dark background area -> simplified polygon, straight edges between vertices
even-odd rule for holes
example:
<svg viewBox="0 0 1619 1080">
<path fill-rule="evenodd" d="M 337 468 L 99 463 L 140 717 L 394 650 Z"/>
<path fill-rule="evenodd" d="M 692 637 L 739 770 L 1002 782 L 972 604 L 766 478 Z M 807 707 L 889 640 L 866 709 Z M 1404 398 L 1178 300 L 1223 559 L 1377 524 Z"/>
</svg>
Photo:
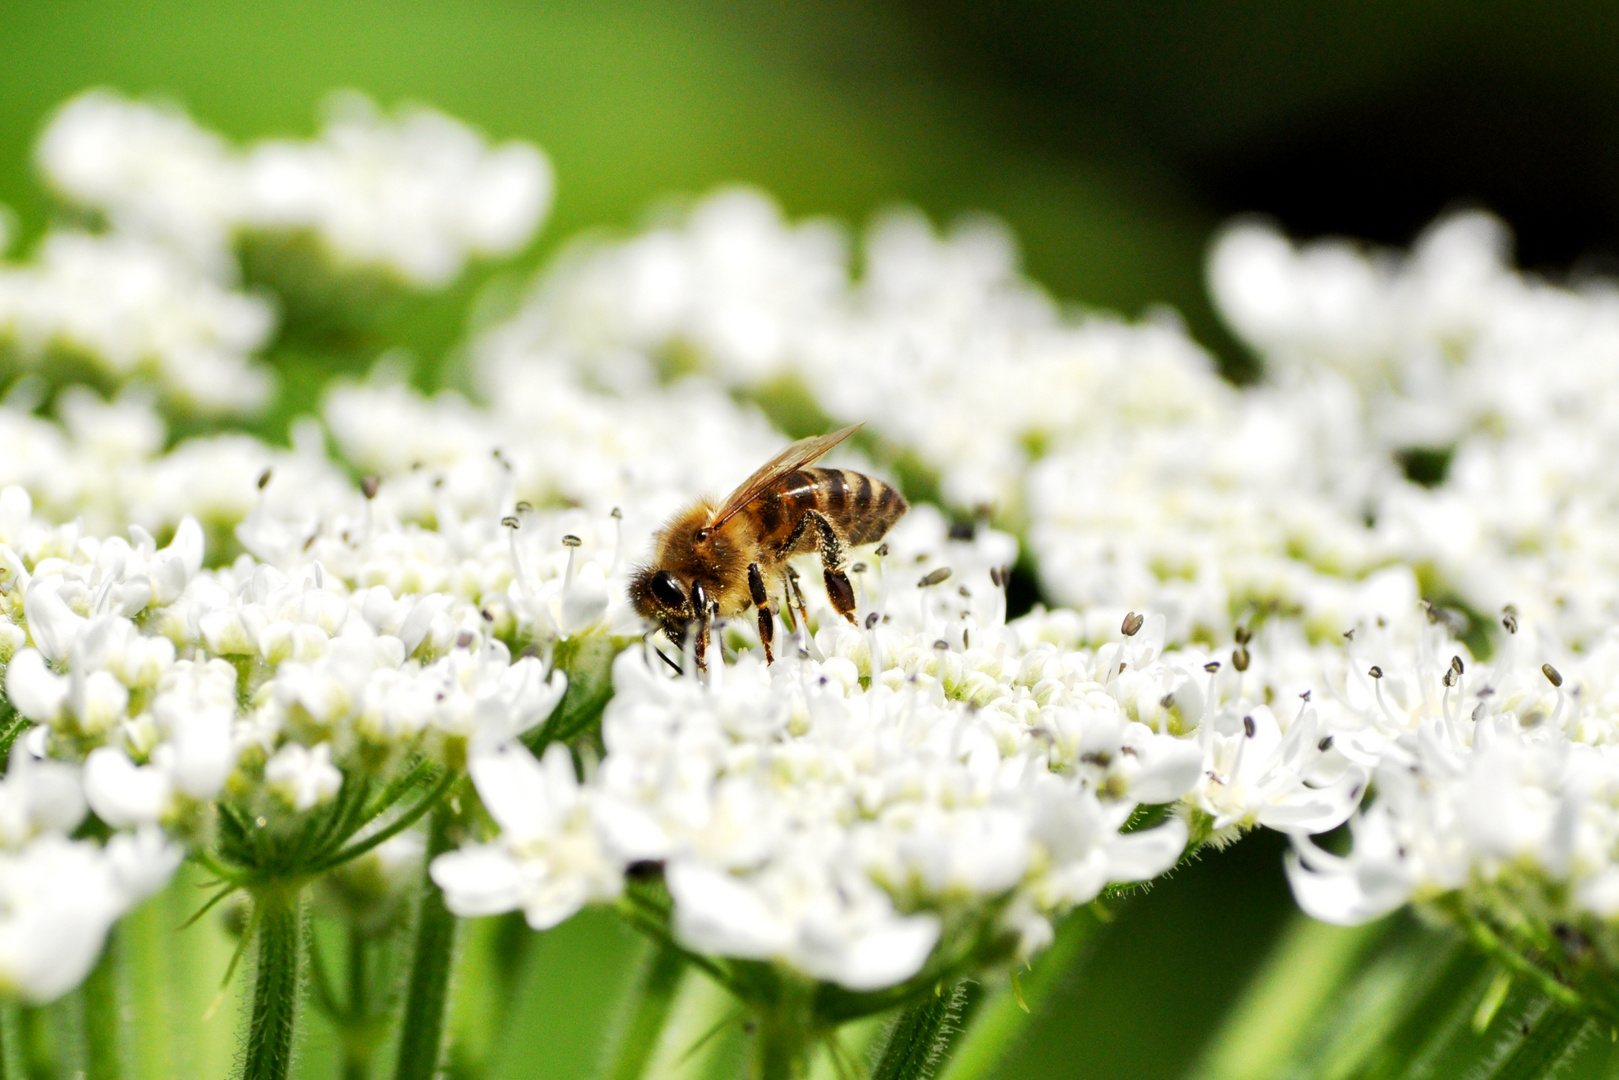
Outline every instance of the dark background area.
<svg viewBox="0 0 1619 1080">
<path fill-rule="evenodd" d="M 30 147 L 54 105 L 91 85 L 171 99 L 234 139 L 312 133 L 320 96 L 339 86 L 435 105 L 499 137 L 532 138 L 550 153 L 560 179 L 555 215 L 514 273 L 523 274 L 581 230 L 626 230 L 660 200 L 740 180 L 770 190 L 791 215 L 829 214 L 855 224 L 892 202 L 915 203 L 942 221 L 969 210 L 998 214 L 1019 234 L 1030 274 L 1066 301 L 1137 315 L 1156 303 L 1178 308 L 1193 334 L 1236 373 L 1252 369 L 1207 304 L 1202 259 L 1211 232 L 1233 214 L 1265 213 L 1299 236 L 1342 234 L 1401 246 L 1445 209 L 1479 205 L 1501 214 L 1516 232 L 1521 263 L 1556 278 L 1619 267 L 1619 7 L 1595 3 L 1463 3 L 1456 0 L 1316 0 L 1312 3 L 1006 0 L 834 0 L 820 4 L 718 0 L 560 2 L 384 0 L 189 3 L 184 0 L 0 0 L 0 201 L 16 211 L 18 258 L 56 212 L 29 167 Z M 1205 860 L 1129 904 L 1036 1026 L 1006 1075 L 1174 1077 L 1185 1069 L 1291 911 L 1274 836 Z M 333 372 L 363 370 L 384 348 L 408 349 L 424 387 L 439 383 L 477 291 L 506 269 L 482 267 L 448 291 L 394 305 L 361 350 L 283 339 L 270 355 L 285 375 L 275 423 L 310 406 Z M 595 915 L 558 931 L 545 952 L 573 1002 L 610 1001 L 628 954 L 619 931 Z M 546 1060 L 553 1075 L 588 1075 L 600 1029 L 540 1005 L 506 1052 L 515 1076 Z M 316 1031 L 301 1060 L 308 1075 L 328 1075 Z"/>
</svg>

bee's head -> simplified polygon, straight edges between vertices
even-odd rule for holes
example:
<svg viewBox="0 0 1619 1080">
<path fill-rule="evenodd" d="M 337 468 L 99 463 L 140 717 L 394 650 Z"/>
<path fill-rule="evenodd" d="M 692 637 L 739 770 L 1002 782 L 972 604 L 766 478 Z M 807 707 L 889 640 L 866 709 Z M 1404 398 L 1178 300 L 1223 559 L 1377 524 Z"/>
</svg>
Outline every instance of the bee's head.
<svg viewBox="0 0 1619 1080">
<path fill-rule="evenodd" d="M 693 588 L 670 571 L 654 566 L 648 566 L 637 571 L 629 583 L 628 594 L 636 610 L 642 617 L 657 623 L 676 643 L 682 639 L 685 625 L 697 616 L 697 610 L 692 598 Z"/>
</svg>

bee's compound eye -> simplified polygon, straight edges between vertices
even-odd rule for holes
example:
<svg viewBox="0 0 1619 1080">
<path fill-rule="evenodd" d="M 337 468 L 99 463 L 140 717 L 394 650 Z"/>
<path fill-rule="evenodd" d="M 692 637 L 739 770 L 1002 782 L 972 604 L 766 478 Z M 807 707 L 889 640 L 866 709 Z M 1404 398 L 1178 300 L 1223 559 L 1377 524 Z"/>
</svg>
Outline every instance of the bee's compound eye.
<svg viewBox="0 0 1619 1080">
<path fill-rule="evenodd" d="M 686 603 L 686 597 L 677 580 L 672 574 L 666 571 L 660 571 L 651 578 L 649 588 L 654 598 L 665 607 L 676 610 L 683 609 Z"/>
</svg>

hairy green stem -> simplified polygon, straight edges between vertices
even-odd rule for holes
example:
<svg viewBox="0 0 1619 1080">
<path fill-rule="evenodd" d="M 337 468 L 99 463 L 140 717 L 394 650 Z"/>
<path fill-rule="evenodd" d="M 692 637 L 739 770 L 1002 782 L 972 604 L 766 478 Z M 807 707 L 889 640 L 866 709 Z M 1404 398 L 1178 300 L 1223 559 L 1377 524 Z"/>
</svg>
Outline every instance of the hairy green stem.
<svg viewBox="0 0 1619 1080">
<path fill-rule="evenodd" d="M 444 896 L 426 870 L 405 1008 L 400 1037 L 396 1080 L 430 1080 L 436 1073 L 443 1040 L 457 920 L 445 905 Z M 456 817 L 450 801 L 441 802 L 432 815 L 425 863 L 429 869 L 434 858 L 451 848 L 450 835 Z"/>
<path fill-rule="evenodd" d="M 258 950 L 250 1028 L 244 1054 L 243 1080 L 286 1080 L 290 1072 L 303 954 L 301 936 L 303 931 L 300 890 L 290 889 L 267 889 L 256 893 L 254 921 Z"/>
<path fill-rule="evenodd" d="M 84 983 L 82 993 L 84 1016 L 84 1044 L 87 1080 L 121 1080 L 124 1073 L 121 1037 L 122 1032 L 119 977 L 121 964 L 121 949 L 119 929 L 115 926 L 109 933 L 101 956 Z"/>
<path fill-rule="evenodd" d="M 967 1001 L 967 985 L 964 979 L 947 988 L 943 986 L 905 1009 L 893 1024 L 881 1057 L 872 1075 L 872 1080 L 928 1080 L 949 1054 L 953 1037 L 960 1032 L 959 1022 Z"/>
<path fill-rule="evenodd" d="M 62 1074 L 60 1058 L 61 1047 L 53 1036 L 56 1025 L 52 1025 L 51 1006 L 20 1006 L 17 1013 L 20 1040 L 19 1073 L 31 1080 L 53 1080 Z"/>
<path fill-rule="evenodd" d="M 672 1009 L 679 984 L 688 966 L 680 950 L 664 945 L 654 945 L 635 990 L 631 1010 L 615 1041 L 616 1049 L 608 1065 L 600 1074 L 606 1080 L 639 1080 L 653 1054 Z"/>
</svg>

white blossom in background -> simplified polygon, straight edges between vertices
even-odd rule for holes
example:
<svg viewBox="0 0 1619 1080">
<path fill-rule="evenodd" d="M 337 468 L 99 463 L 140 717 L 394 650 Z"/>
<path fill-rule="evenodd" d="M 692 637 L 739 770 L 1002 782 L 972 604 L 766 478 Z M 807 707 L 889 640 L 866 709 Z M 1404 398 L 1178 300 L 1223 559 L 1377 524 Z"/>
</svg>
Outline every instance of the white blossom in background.
<svg viewBox="0 0 1619 1080">
<path fill-rule="evenodd" d="M 180 404 L 205 412 L 249 412 L 266 402 L 271 386 L 269 375 L 250 359 L 267 340 L 275 319 L 266 301 L 238 293 L 195 270 L 185 259 L 164 246 L 134 235 L 56 231 L 45 236 L 32 263 L 0 265 L 0 335 L 23 366 L 40 369 L 64 353 L 80 359 L 118 383 L 143 375 Z"/>
<path fill-rule="evenodd" d="M 437 111 L 416 107 L 386 116 L 361 94 L 334 95 L 320 134 L 313 141 L 265 140 L 238 151 L 176 109 L 130 100 L 100 89 L 75 98 L 59 111 L 39 143 L 38 158 L 48 180 L 69 199 L 105 212 L 116 230 L 171 242 L 205 269 L 228 273 L 231 236 L 246 228 L 309 231 L 343 263 L 384 267 L 417 287 L 440 288 L 458 275 L 470 257 L 509 255 L 525 246 L 549 210 L 553 183 L 549 163 L 533 145 L 514 141 L 491 147 L 473 129 Z"/>
<path fill-rule="evenodd" d="M 1418 447 L 1452 454 L 1445 482 L 1431 489 L 1394 481 L 1375 484 L 1364 508 L 1384 551 L 1408 564 L 1429 566 L 1445 588 L 1485 615 L 1513 603 L 1526 622 L 1547 628 L 1569 644 L 1596 642 L 1619 615 L 1618 567 L 1608 528 L 1619 494 L 1607 464 L 1616 450 L 1613 366 L 1619 354 L 1619 297 L 1611 282 L 1593 281 L 1576 288 L 1556 286 L 1517 272 L 1508 263 L 1510 243 L 1503 225 L 1481 214 L 1464 214 L 1437 222 L 1406 255 L 1326 241 L 1296 246 L 1266 225 L 1235 225 L 1216 243 L 1210 258 L 1210 285 L 1220 309 L 1235 330 L 1257 350 L 1284 401 L 1333 400 L 1341 405 L 1307 410 L 1314 423 L 1332 415 L 1360 427 L 1365 457 L 1385 463 L 1396 453 Z"/>
<path fill-rule="evenodd" d="M 510 255 L 525 245 L 549 210 L 553 184 L 549 161 L 531 144 L 513 141 L 492 148 L 468 126 L 433 109 L 406 108 L 389 118 L 362 94 L 335 95 L 318 138 L 307 142 L 265 141 L 248 150 L 245 161 L 245 223 L 259 228 L 311 230 L 342 263 L 385 266 L 413 285 L 432 288 L 450 283 L 471 257 Z"/>
<path fill-rule="evenodd" d="M 35 157 L 45 178 L 58 193 L 75 202 L 101 209 L 116 232 L 172 244 L 199 266 L 217 273 L 231 273 L 228 239 L 244 213 L 245 177 L 233 151 L 222 137 L 199 126 L 178 107 L 134 101 L 102 88 L 74 97 L 57 111 L 36 146 Z"/>
</svg>

